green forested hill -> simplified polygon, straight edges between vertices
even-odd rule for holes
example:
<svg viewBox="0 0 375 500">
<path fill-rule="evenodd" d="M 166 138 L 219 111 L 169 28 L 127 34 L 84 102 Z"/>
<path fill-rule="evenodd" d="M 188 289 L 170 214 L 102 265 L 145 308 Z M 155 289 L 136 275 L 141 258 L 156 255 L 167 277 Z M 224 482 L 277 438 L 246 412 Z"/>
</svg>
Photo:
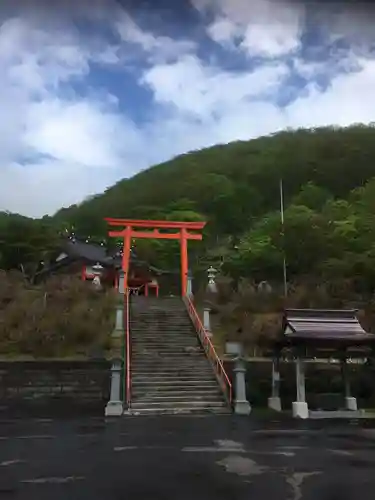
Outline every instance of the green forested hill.
<svg viewBox="0 0 375 500">
<path fill-rule="evenodd" d="M 204 219 L 208 221 L 204 243 L 193 251 L 192 267 L 222 262 L 227 273 L 261 279 L 281 280 L 282 249 L 285 248 L 290 279 L 310 275 L 331 279 L 338 277 L 360 277 L 360 282 L 371 288 L 375 283 L 375 128 L 361 125 L 342 129 L 325 128 L 310 130 L 288 131 L 250 141 L 232 143 L 186 154 L 142 172 L 130 179 L 121 181 L 103 193 L 85 201 L 79 205 L 60 210 L 54 217 L 28 223 L 41 233 L 73 224 L 77 233 L 99 237 L 105 236 L 106 228 L 102 220 L 104 216 L 135 218 Z M 139 253 L 163 266 L 175 266 L 178 261 L 178 253 L 173 245 L 159 242 L 142 242 L 138 244 Z M 0 239 L 3 245 L 3 267 L 9 267 L 7 248 L 11 238 L 13 246 L 22 235 L 19 229 L 20 220 L 4 214 L 0 221 Z M 279 178 L 283 179 L 285 202 L 285 238 L 281 237 L 279 206 Z M 34 256 L 41 250 L 42 238 L 35 245 L 28 235 L 25 244 L 38 249 L 25 252 Z M 4 230 L 4 219 L 9 229 Z"/>
<path fill-rule="evenodd" d="M 192 208 L 206 215 L 220 233 L 224 232 L 243 231 L 251 219 L 278 207 L 279 178 L 283 176 L 286 202 L 290 201 L 299 191 L 303 185 L 310 181 L 327 189 L 334 197 L 346 197 L 350 190 L 361 185 L 375 175 L 375 128 L 362 126 L 336 130 L 332 128 L 286 132 L 245 142 L 236 142 L 186 154 L 142 172 L 130 179 L 121 181 L 101 194 L 79 205 L 58 213 L 56 218 L 68 218 L 77 222 L 95 224 L 103 213 L 109 216 L 152 217 L 171 208 Z"/>
</svg>

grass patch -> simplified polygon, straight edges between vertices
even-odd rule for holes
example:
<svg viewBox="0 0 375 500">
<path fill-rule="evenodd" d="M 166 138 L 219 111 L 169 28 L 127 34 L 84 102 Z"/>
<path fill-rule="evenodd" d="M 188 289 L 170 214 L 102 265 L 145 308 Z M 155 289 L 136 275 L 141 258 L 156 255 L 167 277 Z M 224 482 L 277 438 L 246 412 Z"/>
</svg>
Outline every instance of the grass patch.
<svg viewBox="0 0 375 500">
<path fill-rule="evenodd" d="M 78 277 L 64 276 L 53 277 L 39 286 L 33 286 L 26 282 L 21 274 L 0 272 L 0 357 L 8 359 L 14 358 L 31 359 L 51 358 L 72 359 L 86 359 L 100 352 L 104 355 L 111 350 L 111 333 L 114 327 L 116 296 L 114 290 L 95 290 L 91 283 L 83 282 Z"/>
</svg>

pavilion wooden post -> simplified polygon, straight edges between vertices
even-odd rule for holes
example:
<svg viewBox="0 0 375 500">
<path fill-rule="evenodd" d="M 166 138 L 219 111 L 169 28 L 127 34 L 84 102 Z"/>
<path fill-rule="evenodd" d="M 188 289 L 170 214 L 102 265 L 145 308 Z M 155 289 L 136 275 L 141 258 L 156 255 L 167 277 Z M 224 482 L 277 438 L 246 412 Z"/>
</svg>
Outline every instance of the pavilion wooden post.
<svg viewBox="0 0 375 500">
<path fill-rule="evenodd" d="M 187 282 L 188 266 L 188 262 L 187 239 L 187 232 L 185 228 L 181 228 L 180 234 L 181 236 L 180 242 L 181 262 L 181 280 L 182 292 L 182 296 L 185 296 L 187 292 Z"/>
<path fill-rule="evenodd" d="M 341 355 L 341 371 L 344 387 L 345 409 L 353 411 L 357 411 L 358 407 L 357 406 L 357 399 L 351 395 L 350 378 L 350 371 L 347 362 L 347 356 L 346 352 Z"/>
<path fill-rule="evenodd" d="M 272 362 L 272 390 L 271 395 L 268 399 L 268 407 L 276 411 L 281 411 L 282 409 L 281 405 L 280 392 L 280 352 L 275 352 Z"/>
<path fill-rule="evenodd" d="M 292 403 L 292 412 L 294 417 L 298 417 L 304 419 L 308 418 L 309 414 L 308 405 L 306 401 L 305 379 L 304 353 L 301 349 L 297 349 L 296 354 L 295 366 L 296 370 L 296 401 Z"/>
</svg>

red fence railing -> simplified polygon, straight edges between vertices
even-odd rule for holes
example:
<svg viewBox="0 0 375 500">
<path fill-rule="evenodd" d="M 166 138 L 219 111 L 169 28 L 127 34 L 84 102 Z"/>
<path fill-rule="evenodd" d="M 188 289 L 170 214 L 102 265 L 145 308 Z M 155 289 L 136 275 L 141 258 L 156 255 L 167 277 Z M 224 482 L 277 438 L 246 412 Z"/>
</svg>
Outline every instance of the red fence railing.
<svg viewBox="0 0 375 500">
<path fill-rule="evenodd" d="M 205 351 L 207 357 L 211 362 L 215 369 L 216 374 L 222 390 L 231 405 L 232 401 L 232 385 L 221 361 L 206 331 L 192 301 L 189 296 L 184 296 L 183 298 L 188 312 L 197 334 Z"/>
</svg>

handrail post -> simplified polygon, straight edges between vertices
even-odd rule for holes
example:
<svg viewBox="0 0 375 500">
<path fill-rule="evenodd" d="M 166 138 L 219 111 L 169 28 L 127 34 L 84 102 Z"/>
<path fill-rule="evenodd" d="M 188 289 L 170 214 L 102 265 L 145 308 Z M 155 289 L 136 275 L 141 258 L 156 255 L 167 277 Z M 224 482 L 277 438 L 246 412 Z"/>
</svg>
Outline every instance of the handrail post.
<svg viewBox="0 0 375 500">
<path fill-rule="evenodd" d="M 210 316 L 211 310 L 209 306 L 205 306 L 203 312 L 203 325 L 209 337 L 212 337 L 211 324 L 211 318 Z"/>
<path fill-rule="evenodd" d="M 107 404 L 105 410 L 105 416 L 119 416 L 123 414 L 123 404 L 121 400 L 121 379 L 122 363 L 121 359 L 114 359 L 112 363 L 111 372 L 111 378 L 110 399 Z"/>
<path fill-rule="evenodd" d="M 243 415 L 249 415 L 251 412 L 251 406 L 249 402 L 246 397 L 246 381 L 245 377 L 246 371 L 246 365 L 244 360 L 242 356 L 240 356 L 235 359 L 235 363 L 234 370 L 236 382 L 236 389 L 234 406 L 234 410 L 236 414 Z"/>
</svg>

